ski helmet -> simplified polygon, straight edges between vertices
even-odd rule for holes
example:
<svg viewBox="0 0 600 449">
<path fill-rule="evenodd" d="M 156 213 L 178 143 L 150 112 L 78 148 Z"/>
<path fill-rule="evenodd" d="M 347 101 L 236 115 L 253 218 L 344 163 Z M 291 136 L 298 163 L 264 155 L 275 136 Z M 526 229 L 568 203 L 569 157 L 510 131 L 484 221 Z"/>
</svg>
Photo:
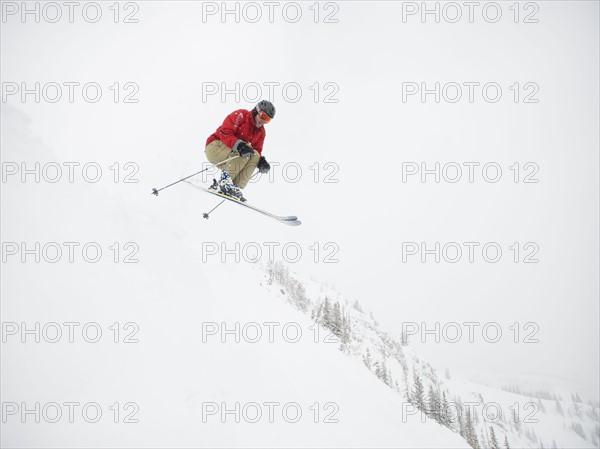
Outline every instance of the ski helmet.
<svg viewBox="0 0 600 449">
<path fill-rule="evenodd" d="M 253 111 L 253 114 L 255 117 L 259 110 L 265 112 L 271 119 L 274 118 L 275 114 L 275 108 L 273 104 L 269 101 L 265 100 L 261 100 L 255 107 Z"/>
</svg>

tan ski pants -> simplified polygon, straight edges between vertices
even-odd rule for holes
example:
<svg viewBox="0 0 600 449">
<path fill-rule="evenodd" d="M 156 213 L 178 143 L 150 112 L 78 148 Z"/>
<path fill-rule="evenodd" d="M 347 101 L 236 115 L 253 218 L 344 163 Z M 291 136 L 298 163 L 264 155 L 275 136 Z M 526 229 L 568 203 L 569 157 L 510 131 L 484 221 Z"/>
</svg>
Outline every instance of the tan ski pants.
<svg viewBox="0 0 600 449">
<path fill-rule="evenodd" d="M 214 140 L 206 146 L 205 151 L 208 161 L 215 165 L 220 169 L 227 169 L 235 185 L 242 189 L 245 188 L 254 172 L 260 159 L 260 155 L 255 149 L 253 155 L 249 158 L 238 157 L 224 164 L 216 165 L 227 159 L 238 155 L 238 153 L 232 150 L 219 140 Z"/>
</svg>

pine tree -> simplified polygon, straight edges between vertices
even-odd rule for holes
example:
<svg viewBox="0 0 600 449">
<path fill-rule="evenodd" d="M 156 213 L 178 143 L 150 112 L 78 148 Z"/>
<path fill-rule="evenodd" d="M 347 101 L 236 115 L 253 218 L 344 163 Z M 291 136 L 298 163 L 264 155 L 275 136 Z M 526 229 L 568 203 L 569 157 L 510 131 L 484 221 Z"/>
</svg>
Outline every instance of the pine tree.
<svg viewBox="0 0 600 449">
<path fill-rule="evenodd" d="M 292 285 L 291 294 L 293 301 L 297 308 L 303 312 L 307 312 L 310 301 L 306 295 L 306 290 L 304 284 L 301 282 L 293 282 Z"/>
<path fill-rule="evenodd" d="M 340 336 L 342 346 L 344 347 L 348 345 L 349 345 L 351 339 L 350 318 L 343 314 L 342 319 L 342 323 L 341 338 Z"/>
<path fill-rule="evenodd" d="M 383 360 L 383 361 L 379 363 L 379 377 L 382 382 L 386 383 L 387 379 L 386 380 L 387 373 L 387 369 L 385 365 L 385 360 Z"/>
<path fill-rule="evenodd" d="M 464 437 L 465 433 L 464 420 L 464 409 L 461 398 L 454 396 L 454 401 L 456 414 L 456 418 L 455 429 L 460 435 Z"/>
<path fill-rule="evenodd" d="M 506 434 L 505 437 L 504 443 L 505 447 L 504 449 L 510 449 L 509 443 Z"/>
<path fill-rule="evenodd" d="M 408 337 L 405 331 L 403 330 L 402 329 L 401 336 L 401 344 L 402 346 L 406 346 L 409 344 Z"/>
<path fill-rule="evenodd" d="M 562 416 L 564 416 L 564 413 L 561 405 L 559 401 L 557 399 L 556 402 L 556 412 L 560 414 Z"/>
<path fill-rule="evenodd" d="M 456 423 L 456 429 L 459 435 L 466 439 L 465 435 L 466 435 L 464 423 L 464 418 L 460 410 L 457 414 Z"/>
<path fill-rule="evenodd" d="M 368 369 L 371 370 L 372 363 L 371 356 L 369 349 L 367 348 L 365 356 L 364 355 L 363 360 Z"/>
<path fill-rule="evenodd" d="M 529 439 L 534 443 L 538 443 L 538 438 L 535 432 L 532 428 L 525 427 L 525 436 Z"/>
<path fill-rule="evenodd" d="M 409 385 L 405 378 L 404 387 L 404 389 L 403 394 L 406 401 L 412 404 L 412 400 L 411 393 L 409 389 Z"/>
<path fill-rule="evenodd" d="M 350 317 L 348 314 L 347 319 L 347 332 L 348 338 L 350 341 L 352 334 L 352 326 Z"/>
<path fill-rule="evenodd" d="M 435 393 L 434 393 L 432 384 L 430 384 L 428 390 L 426 398 L 426 410 L 425 408 L 426 415 L 430 417 L 435 419 L 436 408 L 435 399 Z"/>
<path fill-rule="evenodd" d="M 479 444 L 476 433 L 471 416 L 470 409 L 467 408 L 465 415 L 465 419 L 464 428 L 465 435 L 464 436 L 468 444 L 474 449 L 480 449 Z"/>
<path fill-rule="evenodd" d="M 545 413 L 546 410 L 544 405 L 540 398 L 538 398 L 538 402 L 537 402 L 539 409 L 542 413 Z"/>
<path fill-rule="evenodd" d="M 340 329 L 340 350 L 344 350 L 348 344 L 349 340 L 346 328 L 347 326 L 346 316 L 342 314 Z"/>
<path fill-rule="evenodd" d="M 487 439 L 485 435 L 484 436 L 484 431 L 482 428 L 480 431 L 480 448 L 483 449 L 490 449 L 488 445 L 487 444 Z M 487 432 L 487 429 L 486 430 Z"/>
<path fill-rule="evenodd" d="M 321 322 L 324 327 L 331 330 L 332 326 L 331 322 L 332 320 L 331 315 L 331 311 L 329 299 L 330 298 L 326 297 L 323 305 L 322 312 L 322 317 L 323 317 Z"/>
<path fill-rule="evenodd" d="M 433 384 L 430 384 L 428 392 L 427 403 L 427 412 L 430 417 L 434 419 L 438 422 L 441 422 L 441 407 L 440 403 L 439 392 L 434 389 Z"/>
<path fill-rule="evenodd" d="M 380 365 L 380 378 L 386 385 L 391 386 L 392 384 L 391 380 L 391 376 L 386 365 L 386 359 L 385 354 L 382 354 L 382 361 Z"/>
<path fill-rule="evenodd" d="M 583 428 L 579 422 L 573 422 L 571 426 L 571 429 L 576 433 L 583 439 L 586 440 L 585 432 L 584 432 Z"/>
<path fill-rule="evenodd" d="M 341 314 L 343 315 L 342 316 L 340 323 L 340 348 L 344 348 L 346 344 L 346 315 Z"/>
<path fill-rule="evenodd" d="M 520 434 L 521 431 L 521 424 L 519 420 L 518 416 L 514 409 L 511 409 L 511 414 L 512 416 L 511 423 L 514 427 Z"/>
<path fill-rule="evenodd" d="M 490 426 L 490 449 L 500 449 L 497 441 L 495 435 L 494 430 L 492 426 Z"/>
<path fill-rule="evenodd" d="M 336 301 L 333 305 L 333 310 L 331 324 L 331 330 L 337 337 L 341 338 L 342 330 L 342 317 L 339 302 Z"/>
<path fill-rule="evenodd" d="M 413 390 L 411 396 L 411 401 L 420 411 L 425 411 L 424 387 L 421 382 L 419 375 L 414 370 L 414 381 Z"/>
<path fill-rule="evenodd" d="M 599 441 L 600 437 L 600 424 L 595 424 L 592 434 L 592 444 L 597 447 L 600 447 Z M 598 421 L 597 415 L 592 418 L 593 419 L 597 421 Z"/>
<path fill-rule="evenodd" d="M 446 396 L 445 392 L 443 392 L 442 395 L 440 413 L 440 424 L 441 424 L 447 427 L 452 428 L 452 418 L 449 405 Z"/>
<path fill-rule="evenodd" d="M 311 314 L 311 319 L 315 322 L 320 322 L 322 313 L 323 303 L 319 303 L 319 305 L 313 309 L 312 316 Z"/>
</svg>

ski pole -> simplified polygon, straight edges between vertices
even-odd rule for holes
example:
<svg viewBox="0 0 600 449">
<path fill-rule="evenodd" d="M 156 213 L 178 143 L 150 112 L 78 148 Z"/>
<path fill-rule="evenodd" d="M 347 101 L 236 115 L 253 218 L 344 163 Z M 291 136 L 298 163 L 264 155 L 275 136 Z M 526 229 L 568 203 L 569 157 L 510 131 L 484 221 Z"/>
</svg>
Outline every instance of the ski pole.
<svg viewBox="0 0 600 449">
<path fill-rule="evenodd" d="M 160 191 L 165 189 L 176 184 L 196 175 L 208 170 L 209 167 L 206 168 L 193 174 L 183 178 L 159 189 L 153 188 L 151 193 L 156 196 L 157 196 Z M 237 158 L 241 156 L 237 155 L 229 158 L 219 163 L 213 165 L 217 166 L 220 165 Z"/>
<path fill-rule="evenodd" d="M 203 213 L 203 218 L 208 219 L 210 214 L 211 213 L 216 209 L 224 202 L 225 202 L 225 199 L 223 199 L 212 209 L 207 213 Z"/>
</svg>

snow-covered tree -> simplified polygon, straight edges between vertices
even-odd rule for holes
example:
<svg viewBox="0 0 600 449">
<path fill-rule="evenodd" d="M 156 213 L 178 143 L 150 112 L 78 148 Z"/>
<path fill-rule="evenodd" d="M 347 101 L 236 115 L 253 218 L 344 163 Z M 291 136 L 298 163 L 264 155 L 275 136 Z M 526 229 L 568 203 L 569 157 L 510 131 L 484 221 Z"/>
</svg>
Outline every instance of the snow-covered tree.
<svg viewBox="0 0 600 449">
<path fill-rule="evenodd" d="M 532 428 L 530 428 L 530 433 L 529 431 L 530 437 L 530 439 L 533 441 L 531 442 L 538 443 L 539 441 L 539 439 L 534 429 Z"/>
<path fill-rule="evenodd" d="M 332 313 L 329 299 L 327 296 L 323 304 L 322 313 L 322 320 L 321 322 L 324 327 L 331 330 L 332 328 Z"/>
<path fill-rule="evenodd" d="M 520 433 L 521 431 L 521 423 L 520 423 L 518 415 L 514 409 L 511 409 L 511 418 L 510 422 L 513 427 L 514 427 L 516 431 Z"/>
<path fill-rule="evenodd" d="M 318 305 L 314 307 L 312 312 L 311 315 L 311 319 L 315 322 L 319 322 L 321 321 L 322 309 L 323 305 L 324 304 L 320 303 Z"/>
<path fill-rule="evenodd" d="M 378 378 L 381 378 L 381 369 L 379 361 L 376 360 L 372 365 L 374 369 L 373 371 Z"/>
<path fill-rule="evenodd" d="M 443 392 L 442 395 L 440 413 L 440 424 L 441 424 L 447 427 L 452 428 L 452 417 L 450 408 L 445 392 Z"/>
<path fill-rule="evenodd" d="M 600 445 L 598 443 L 600 439 L 600 424 L 595 424 L 594 428 L 592 432 L 592 444 L 597 447 L 599 447 Z M 593 418 L 596 420 L 597 422 L 597 418 Z"/>
<path fill-rule="evenodd" d="M 371 370 L 372 364 L 372 360 L 370 352 L 368 348 L 367 349 L 365 354 L 363 357 L 363 361 L 368 368 L 370 370 Z"/>
<path fill-rule="evenodd" d="M 469 407 L 467 409 L 464 418 L 463 432 L 464 432 L 463 436 L 469 445 L 474 449 L 480 449 L 480 447 L 476 432 L 471 415 Z"/>
<path fill-rule="evenodd" d="M 586 440 L 586 436 L 584 431 L 583 428 L 579 422 L 573 422 L 571 426 L 571 429 L 578 435 L 585 440 Z"/>
<path fill-rule="evenodd" d="M 492 426 L 490 426 L 490 435 L 489 448 L 492 449 L 500 449 L 498 442 L 497 442 L 494 430 Z"/>
<path fill-rule="evenodd" d="M 355 300 L 352 305 L 354 309 L 358 311 L 359 312 L 364 314 L 364 312 L 359 303 L 358 300 Z"/>
<path fill-rule="evenodd" d="M 386 358 L 384 354 L 382 354 L 382 362 L 376 362 L 376 374 L 378 378 L 387 385 L 391 387 L 393 385 L 391 377 L 391 373 L 388 369 L 386 363 Z"/>
<path fill-rule="evenodd" d="M 350 318 L 348 317 L 344 314 L 342 317 L 342 328 L 340 338 L 342 346 L 342 347 L 346 347 L 350 343 L 352 334 L 350 323 Z"/>
<path fill-rule="evenodd" d="M 333 310 L 331 320 L 331 329 L 334 335 L 341 338 L 343 326 L 342 328 L 342 316 L 339 302 L 336 301 L 333 305 Z"/>
<path fill-rule="evenodd" d="M 484 428 L 480 429 L 480 436 L 479 441 L 478 439 L 480 445 L 480 449 L 490 449 L 488 445 L 487 444 L 487 439 L 485 434 L 484 436 Z"/>
<path fill-rule="evenodd" d="M 441 401 L 438 390 L 434 388 L 433 384 L 430 384 L 427 397 L 427 415 L 439 422 L 441 422 Z"/>
<path fill-rule="evenodd" d="M 538 403 L 539 410 L 543 413 L 547 412 L 546 411 L 546 409 L 542 401 L 538 397 L 537 405 Z"/>
<path fill-rule="evenodd" d="M 564 413 L 561 405 L 559 401 L 557 399 L 555 403 L 556 408 L 556 412 L 558 413 L 562 416 L 564 416 Z"/>
<path fill-rule="evenodd" d="M 413 379 L 413 388 L 411 394 L 411 401 L 420 411 L 425 411 L 425 396 L 424 389 L 423 385 L 419 376 L 415 369 Z"/>
<path fill-rule="evenodd" d="M 297 308 L 303 312 L 307 312 L 310 301 L 306 295 L 305 287 L 303 283 L 290 278 L 289 286 L 290 292 L 290 296 L 293 303 Z"/>
</svg>

